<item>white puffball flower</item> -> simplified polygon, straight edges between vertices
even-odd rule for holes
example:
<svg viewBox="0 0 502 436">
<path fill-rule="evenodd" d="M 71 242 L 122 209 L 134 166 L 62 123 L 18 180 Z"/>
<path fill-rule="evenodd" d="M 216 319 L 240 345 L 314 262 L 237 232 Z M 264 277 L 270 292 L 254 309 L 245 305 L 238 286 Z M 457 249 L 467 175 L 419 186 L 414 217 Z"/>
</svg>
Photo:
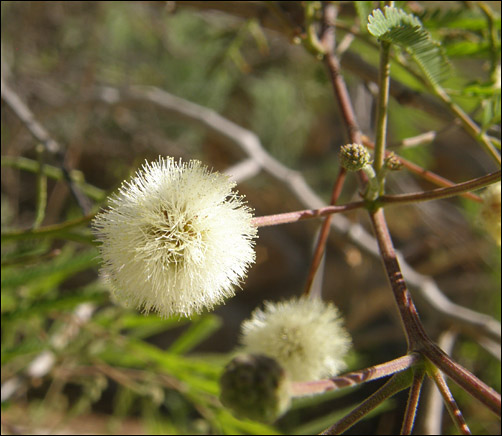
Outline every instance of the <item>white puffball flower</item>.
<svg viewBox="0 0 502 436">
<path fill-rule="evenodd" d="M 324 302 L 319 299 L 295 298 L 288 301 L 280 302 L 265 302 L 265 310 L 255 309 L 250 319 L 244 321 L 241 327 L 241 336 L 240 340 L 245 352 L 256 354 L 263 354 L 273 358 L 285 369 L 292 381 L 311 381 L 334 376 L 346 367 L 344 358 L 351 345 L 351 338 L 342 325 L 343 321 L 338 310 L 332 303 Z"/>
<path fill-rule="evenodd" d="M 205 308 L 211 309 L 234 295 L 234 288 L 240 285 L 255 257 L 253 240 L 257 235 L 257 229 L 252 223 L 252 211 L 245 203 L 244 197 L 233 190 L 235 184 L 226 176 L 217 172 L 211 172 L 197 160 L 192 160 L 188 163 L 175 162 L 173 158 L 160 158 L 156 161 L 144 164 L 131 180 L 123 183 L 118 192 L 109 199 L 110 207 L 96 216 L 92 224 L 100 244 L 100 250 L 103 261 L 101 274 L 110 287 L 115 300 L 128 306 L 137 307 L 145 312 L 156 311 L 164 318 L 176 314 L 187 316 L 200 312 Z"/>
<path fill-rule="evenodd" d="M 487 187 L 481 195 L 483 202 L 480 212 L 480 219 L 483 226 L 493 239 L 500 247 L 501 243 L 501 182 L 497 182 Z"/>
</svg>

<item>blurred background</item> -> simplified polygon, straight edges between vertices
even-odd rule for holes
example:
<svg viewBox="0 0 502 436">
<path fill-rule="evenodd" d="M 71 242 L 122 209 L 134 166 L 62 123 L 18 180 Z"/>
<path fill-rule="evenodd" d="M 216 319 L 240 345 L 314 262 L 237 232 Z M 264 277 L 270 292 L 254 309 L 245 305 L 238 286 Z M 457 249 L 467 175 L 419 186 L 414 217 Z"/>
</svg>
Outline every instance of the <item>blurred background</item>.
<svg viewBox="0 0 502 436">
<path fill-rule="evenodd" d="M 268 154 L 299 174 L 326 204 L 339 169 L 337 152 L 348 141 L 324 64 L 295 42 L 292 30 L 302 31 L 302 2 L 5 2 L 1 3 L 2 43 L 2 80 L 24 102 L 60 148 L 59 152 L 41 151 L 38 143 L 2 98 L 1 130 L 2 148 L 2 434 L 152 434 L 316 434 L 383 384 L 377 381 L 352 390 L 299 401 L 273 427 L 236 419 L 218 405 L 217 378 L 238 342 L 240 323 L 265 300 L 278 300 L 302 294 L 320 221 L 314 220 L 260 229 L 256 248 L 257 260 L 240 292 L 215 311 L 190 320 L 149 317 L 114 305 L 98 276 L 99 260 L 86 219 L 78 225 L 60 227 L 84 216 L 60 169 L 70 169 L 92 213 L 106 204 L 105 199 L 145 161 L 161 156 L 199 160 L 216 170 L 236 175 L 238 189 L 258 216 L 308 208 L 291 189 L 291 185 L 263 169 L 248 176 L 232 167 L 248 157 L 242 148 L 142 94 L 126 94 L 140 85 L 167 92 L 212 110 L 257 135 Z M 433 278 L 444 294 L 454 302 L 500 320 L 500 250 L 476 223 L 480 204 L 461 198 L 389 208 L 386 214 L 395 245 L 415 271 Z M 339 306 L 355 345 L 348 362 L 351 371 L 399 357 L 406 352 L 406 342 L 380 260 L 346 236 L 332 230 L 323 267 L 316 283 L 325 298 Z M 457 183 L 497 170 L 495 163 L 444 109 L 444 116 L 390 99 L 389 147 L 408 159 Z M 485 123 L 491 96 L 481 92 L 490 79 L 486 16 L 468 2 L 454 2 L 445 10 L 436 2 L 397 2 L 419 15 L 450 56 L 453 72 L 443 85 L 480 124 Z M 373 139 L 375 85 L 368 77 L 378 63 L 378 48 L 359 20 L 352 2 L 341 2 L 337 40 L 349 45 L 342 66 L 362 131 Z M 500 392 L 500 357 L 489 352 L 475 333 L 447 320 L 417 294 L 416 302 L 427 331 L 435 341 L 447 333 L 453 336 L 452 357 Z M 389 434 L 399 432 L 406 393 L 384 403 L 375 413 L 351 429 L 348 434 Z M 474 434 L 500 434 L 500 423 L 468 395 L 451 386 Z M 403 170 L 390 175 L 388 193 L 414 192 L 434 186 Z M 424 92 L 422 84 L 404 68 L 394 65 L 393 76 L 411 91 Z M 37 221 L 42 183 L 37 162 L 43 161 L 47 171 L 45 214 Z M 342 204 L 359 198 L 357 177 L 349 175 L 341 199 Z M 372 231 L 363 211 L 345 214 L 349 221 Z M 500 81 L 498 118 L 489 119 L 489 132 L 500 138 Z M 38 236 L 32 229 L 35 221 L 39 229 L 55 225 L 55 232 Z M 423 134 L 426 139 L 404 146 L 403 140 Z M 445 434 L 454 431 L 447 416 L 442 427 Z M 355 65 L 353 54 L 364 63 Z"/>
</svg>

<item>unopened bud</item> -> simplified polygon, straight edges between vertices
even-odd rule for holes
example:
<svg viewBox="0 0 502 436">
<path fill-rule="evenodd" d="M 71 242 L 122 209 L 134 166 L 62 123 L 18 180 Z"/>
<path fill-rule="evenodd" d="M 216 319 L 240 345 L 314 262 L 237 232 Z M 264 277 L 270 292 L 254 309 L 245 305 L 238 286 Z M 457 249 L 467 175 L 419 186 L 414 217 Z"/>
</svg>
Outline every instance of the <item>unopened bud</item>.
<svg viewBox="0 0 502 436">
<path fill-rule="evenodd" d="M 362 145 L 353 143 L 342 146 L 339 154 L 342 167 L 350 171 L 356 171 L 360 170 L 364 167 L 369 164 L 371 160 L 370 155 L 366 148 Z"/>
<path fill-rule="evenodd" d="M 263 422 L 273 422 L 288 410 L 290 403 L 289 381 L 283 368 L 273 359 L 263 355 L 246 354 L 234 358 L 226 367 L 220 381 L 221 392 L 220 397 L 222 404 L 233 411 L 237 416 Z"/>
<path fill-rule="evenodd" d="M 395 154 L 394 152 L 390 152 L 388 156 L 386 158 L 384 162 L 386 168 L 387 168 L 391 171 L 396 171 L 401 169 L 403 165 L 401 161 L 399 159 Z"/>
</svg>

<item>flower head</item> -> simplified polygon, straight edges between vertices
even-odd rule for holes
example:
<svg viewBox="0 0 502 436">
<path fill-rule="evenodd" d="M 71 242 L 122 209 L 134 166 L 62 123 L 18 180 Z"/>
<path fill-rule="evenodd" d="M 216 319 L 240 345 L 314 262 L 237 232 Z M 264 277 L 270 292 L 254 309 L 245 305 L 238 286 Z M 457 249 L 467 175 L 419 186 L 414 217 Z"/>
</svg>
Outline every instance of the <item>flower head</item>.
<svg viewBox="0 0 502 436">
<path fill-rule="evenodd" d="M 345 368 L 344 358 L 351 344 L 350 337 L 342 325 L 342 320 L 335 306 L 317 299 L 300 298 L 278 303 L 266 302 L 264 310 L 256 309 L 252 314 L 251 318 L 243 323 L 241 341 L 245 352 L 256 354 L 263 354 L 273 358 L 287 371 L 292 381 L 303 381 L 316 380 L 335 375 Z"/>
<path fill-rule="evenodd" d="M 371 158 L 369 153 L 363 145 L 354 143 L 352 144 L 347 144 L 341 147 L 339 154 L 340 159 L 342 167 L 350 171 L 357 171 L 361 169 L 367 165 L 371 162 Z"/>
<path fill-rule="evenodd" d="M 146 312 L 153 310 L 166 317 L 175 314 L 190 315 L 215 305 L 234 295 L 234 287 L 240 284 L 255 256 L 253 246 L 257 231 L 251 222 L 252 215 L 243 198 L 232 189 L 236 185 L 224 175 L 210 171 L 198 161 L 193 160 L 188 163 L 175 162 L 173 158 L 161 158 L 157 161 L 144 164 L 131 180 L 123 183 L 117 194 L 111 196 L 109 209 L 98 214 L 92 223 L 101 245 L 100 249 L 103 260 L 101 274 L 108 283 L 116 300 L 141 309 Z"/>
<path fill-rule="evenodd" d="M 498 182 L 487 187 L 482 194 L 483 204 L 480 213 L 480 219 L 482 224 L 486 230 L 492 237 L 498 245 L 501 245 L 501 182 Z"/>
</svg>

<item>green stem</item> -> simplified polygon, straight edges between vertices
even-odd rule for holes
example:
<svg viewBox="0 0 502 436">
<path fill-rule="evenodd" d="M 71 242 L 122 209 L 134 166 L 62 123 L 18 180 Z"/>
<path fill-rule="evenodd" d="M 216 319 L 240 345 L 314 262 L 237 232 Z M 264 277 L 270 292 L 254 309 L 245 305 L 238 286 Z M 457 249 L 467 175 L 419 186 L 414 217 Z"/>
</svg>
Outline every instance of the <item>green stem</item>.
<svg viewBox="0 0 502 436">
<path fill-rule="evenodd" d="M 364 196 L 367 200 L 372 201 L 376 200 L 378 198 L 380 191 L 380 186 L 379 180 L 376 175 L 375 171 L 372 166 L 368 164 L 364 166 L 361 170 L 367 176 L 368 180 L 367 190 Z"/>
<path fill-rule="evenodd" d="M 33 229 L 39 228 L 43 221 L 45 216 L 45 212 L 47 203 L 47 177 L 44 172 L 45 164 L 44 148 L 42 144 L 38 144 L 36 148 L 37 156 L 38 160 L 37 181 L 37 202 L 36 206 L 35 219 L 33 225 Z"/>
<path fill-rule="evenodd" d="M 38 173 L 39 169 L 39 163 L 34 160 L 19 156 L 14 157 L 10 156 L 2 156 L 0 165 L 34 173 Z M 103 201 L 106 197 L 106 192 L 84 181 L 84 177 L 82 172 L 77 170 L 72 170 L 70 174 L 72 181 L 78 184 L 80 188 L 90 198 L 97 201 Z M 64 180 L 64 175 L 63 170 L 52 165 L 44 164 L 42 171 L 43 175 L 56 180 L 60 181 Z"/>
<path fill-rule="evenodd" d="M 94 218 L 94 214 L 92 214 L 85 216 L 59 224 L 51 225 L 29 230 L 19 230 L 5 231 L 1 233 L 1 239 L 2 243 L 7 241 L 18 240 L 25 240 L 27 239 L 51 237 L 57 238 L 77 240 L 88 243 L 91 238 L 84 235 L 80 235 L 69 232 L 75 228 L 86 224 Z"/>
<path fill-rule="evenodd" d="M 379 84 L 379 90 L 376 127 L 376 136 L 374 154 L 374 161 L 373 166 L 377 175 L 383 166 L 385 153 L 388 113 L 390 74 L 390 43 L 382 41 L 380 51 L 380 68 L 378 86 Z"/>
<path fill-rule="evenodd" d="M 490 140 L 490 138 L 484 133 L 481 130 L 473 120 L 455 103 L 452 100 L 446 92 L 438 85 L 430 84 L 430 86 L 436 94 L 449 108 L 460 120 L 465 130 L 477 141 L 482 145 L 490 156 L 497 162 L 500 167 L 501 164 L 501 158 L 499 153 Z"/>
<path fill-rule="evenodd" d="M 500 72 L 498 68 L 500 61 L 499 37 L 497 29 L 496 21 L 497 19 L 492 9 L 483 1 L 475 2 L 485 15 L 487 19 L 489 40 L 490 46 L 491 61 L 490 70 L 490 74 L 492 83 L 495 83 L 500 80 L 499 78 Z"/>
</svg>

